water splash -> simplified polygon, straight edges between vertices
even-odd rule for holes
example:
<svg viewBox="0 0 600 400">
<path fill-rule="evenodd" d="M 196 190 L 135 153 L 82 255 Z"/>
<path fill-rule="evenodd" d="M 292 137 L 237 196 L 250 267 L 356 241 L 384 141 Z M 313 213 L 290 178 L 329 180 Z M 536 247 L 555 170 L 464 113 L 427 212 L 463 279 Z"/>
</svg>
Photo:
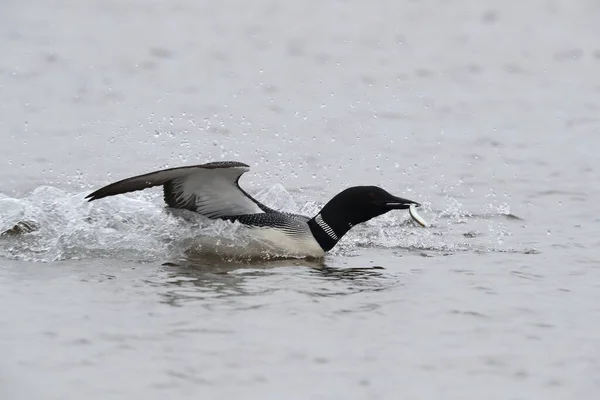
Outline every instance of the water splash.
<svg viewBox="0 0 600 400">
<path fill-rule="evenodd" d="M 252 240 L 238 224 L 210 220 L 190 211 L 165 209 L 158 194 L 143 192 L 113 197 L 90 203 L 83 199 L 87 193 L 71 193 L 49 186 L 40 186 L 25 198 L 18 199 L 0 195 L 0 257 L 32 261 L 48 262 L 67 259 L 114 258 L 144 262 L 178 257 L 188 249 L 198 245 L 198 238 L 210 239 L 201 244 L 206 247 L 211 244 L 227 248 L 249 246 Z M 478 252 L 506 250 L 503 238 L 511 234 L 505 222 L 513 217 L 507 205 L 501 205 L 495 209 L 488 207 L 480 213 L 467 212 L 457 200 L 449 199 L 434 210 L 429 203 L 425 203 L 421 212 L 431 225 L 427 230 L 413 224 L 406 212 L 391 212 L 356 227 L 330 252 L 334 255 L 351 256 L 366 247 L 405 250 L 425 250 L 443 252 L 472 251 Z M 255 195 L 258 200 L 275 209 L 313 216 L 319 211 L 323 203 L 311 201 L 298 203 L 282 185 L 275 185 L 260 191 Z"/>
</svg>

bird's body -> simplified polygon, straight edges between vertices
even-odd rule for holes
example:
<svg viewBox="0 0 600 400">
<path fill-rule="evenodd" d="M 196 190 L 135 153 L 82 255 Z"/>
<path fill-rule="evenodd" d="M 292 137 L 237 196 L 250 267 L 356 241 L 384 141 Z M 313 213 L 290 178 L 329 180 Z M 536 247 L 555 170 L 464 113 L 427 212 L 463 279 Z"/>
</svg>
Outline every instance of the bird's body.
<svg viewBox="0 0 600 400">
<path fill-rule="evenodd" d="M 169 207 L 193 211 L 212 219 L 221 219 L 238 222 L 250 228 L 257 236 L 273 245 L 280 253 L 295 257 L 321 257 L 336 244 L 347 231 L 353 226 L 394 209 L 407 209 L 411 204 L 419 206 L 416 202 L 396 197 L 382 189 L 374 186 L 357 186 L 346 189 L 330 200 L 316 216 L 312 217 L 282 212 L 269 208 L 252 197 L 239 186 L 239 180 L 242 174 L 249 170 L 249 166 L 240 162 L 226 161 L 166 169 L 125 179 L 106 186 L 85 197 L 91 201 L 106 197 L 163 185 L 164 199 Z"/>
</svg>

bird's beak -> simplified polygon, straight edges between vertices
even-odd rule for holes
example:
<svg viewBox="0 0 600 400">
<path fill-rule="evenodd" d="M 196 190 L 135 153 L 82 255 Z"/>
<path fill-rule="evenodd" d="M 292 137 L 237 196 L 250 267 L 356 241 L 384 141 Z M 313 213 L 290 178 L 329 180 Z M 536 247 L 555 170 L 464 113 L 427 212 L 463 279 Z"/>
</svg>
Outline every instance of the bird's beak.
<svg viewBox="0 0 600 400">
<path fill-rule="evenodd" d="M 393 196 L 391 196 L 391 198 L 383 202 L 383 206 L 384 206 L 390 210 L 399 209 L 407 209 L 412 205 L 417 206 L 415 207 L 420 207 L 421 205 L 420 203 L 410 200 Z"/>
</svg>

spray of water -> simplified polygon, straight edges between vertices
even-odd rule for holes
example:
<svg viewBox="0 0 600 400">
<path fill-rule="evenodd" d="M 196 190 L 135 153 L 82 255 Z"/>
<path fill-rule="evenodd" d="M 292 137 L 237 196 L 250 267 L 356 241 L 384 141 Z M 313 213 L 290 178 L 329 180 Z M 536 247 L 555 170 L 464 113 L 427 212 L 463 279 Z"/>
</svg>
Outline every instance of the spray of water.
<svg viewBox="0 0 600 400">
<path fill-rule="evenodd" d="M 40 186 L 26 197 L 18 199 L 0 195 L 0 257 L 45 262 L 69 259 L 108 258 L 143 261 L 161 260 L 178 256 L 191 248 L 219 248 L 220 253 L 227 258 L 227 249 L 247 249 L 254 239 L 237 223 L 209 220 L 197 214 L 183 210 L 167 210 L 158 194 L 142 192 L 109 198 L 90 203 L 84 199 L 87 192 L 71 193 L 49 186 Z M 463 251 L 485 252 L 506 250 L 503 238 L 511 234 L 506 222 L 517 218 L 511 215 L 507 206 L 489 207 L 479 213 L 468 212 L 456 199 L 448 198 L 434 210 L 427 202 L 420 213 L 431 223 L 428 229 L 418 227 L 405 212 L 391 212 L 354 228 L 332 251 L 332 255 L 345 256 L 356 254 L 362 248 L 382 248 L 403 251 L 425 251 L 449 253 Z M 324 204 L 312 201 L 297 202 L 283 186 L 275 185 L 261 191 L 255 195 L 258 200 L 276 209 L 313 216 Z M 262 243 L 261 252 L 268 252 L 268 246 Z"/>
</svg>

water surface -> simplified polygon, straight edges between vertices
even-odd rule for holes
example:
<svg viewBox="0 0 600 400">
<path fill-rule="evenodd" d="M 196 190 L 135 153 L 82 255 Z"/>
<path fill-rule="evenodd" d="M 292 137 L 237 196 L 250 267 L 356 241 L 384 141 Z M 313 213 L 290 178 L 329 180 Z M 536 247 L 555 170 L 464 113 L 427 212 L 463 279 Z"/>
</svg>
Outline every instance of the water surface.
<svg viewBox="0 0 600 400">
<path fill-rule="evenodd" d="M 599 203 L 600 85 L 599 5 L 594 1 L 531 1 L 522 4 L 485 1 L 355 1 L 253 2 L 137 1 L 46 2 L 6 1 L 0 13 L 0 91 L 5 95 L 0 107 L 0 232 L 27 221 L 33 232 L 0 236 L 0 393 L 3 399 L 123 398 L 450 399 L 595 399 L 600 391 L 600 208 Z M 234 228 L 164 211 L 160 189 L 87 203 L 83 196 L 108 182 L 160 168 L 217 160 L 238 160 L 253 166 L 240 184 L 272 207 L 312 215 L 332 196 L 349 185 L 374 184 L 424 204 L 422 215 L 433 225 L 425 230 L 414 225 L 405 212 L 393 212 L 353 229 L 322 262 L 283 260 L 249 264 L 188 255 L 188 244 L 198 236 L 244 242 Z"/>
</svg>

